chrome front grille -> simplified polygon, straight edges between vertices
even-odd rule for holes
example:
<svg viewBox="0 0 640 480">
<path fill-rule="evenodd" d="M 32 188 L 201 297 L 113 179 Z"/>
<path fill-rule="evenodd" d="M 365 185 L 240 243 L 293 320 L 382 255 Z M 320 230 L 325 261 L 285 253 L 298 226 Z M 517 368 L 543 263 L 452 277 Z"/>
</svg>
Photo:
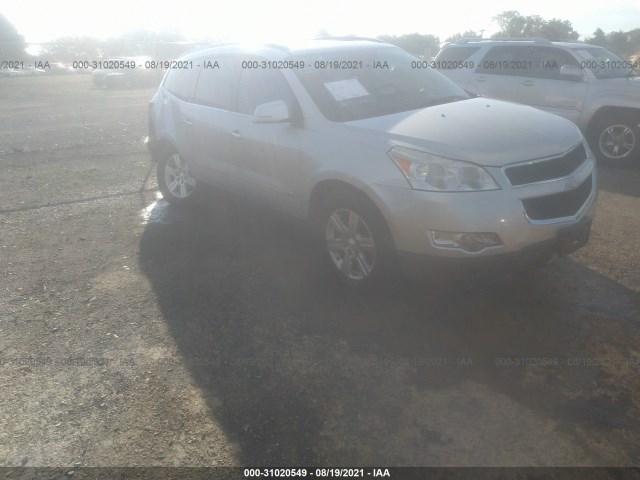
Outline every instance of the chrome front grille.
<svg viewBox="0 0 640 480">
<path fill-rule="evenodd" d="M 574 148 L 561 156 L 545 160 L 538 160 L 505 168 L 505 173 L 512 186 L 517 186 L 565 177 L 574 172 L 583 162 L 587 160 L 587 154 L 582 142 Z"/>
<path fill-rule="evenodd" d="M 522 200 L 527 216 L 532 220 L 545 220 L 572 216 L 578 213 L 589 197 L 592 191 L 592 175 L 589 175 L 578 187 L 572 190 L 544 196 Z"/>
</svg>

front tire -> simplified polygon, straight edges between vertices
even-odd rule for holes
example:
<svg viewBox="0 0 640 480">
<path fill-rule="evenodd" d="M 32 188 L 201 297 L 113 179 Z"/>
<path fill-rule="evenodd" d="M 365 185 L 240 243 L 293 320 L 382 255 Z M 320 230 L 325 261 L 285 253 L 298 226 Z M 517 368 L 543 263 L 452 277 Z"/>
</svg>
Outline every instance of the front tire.
<svg viewBox="0 0 640 480">
<path fill-rule="evenodd" d="M 640 156 L 640 115 L 636 115 L 624 113 L 616 115 L 613 114 L 604 116 L 596 121 L 591 130 L 590 141 L 591 147 L 598 161 L 613 166 L 628 166 L 639 160 Z"/>
<path fill-rule="evenodd" d="M 331 269 L 343 283 L 350 287 L 358 289 L 366 289 L 380 284 L 384 278 L 393 273 L 394 257 L 391 236 L 383 217 L 370 200 L 363 195 L 344 189 L 331 191 L 322 206 L 317 228 L 318 235 L 321 242 L 325 257 Z"/>
<path fill-rule="evenodd" d="M 198 184 L 190 172 L 187 164 L 177 151 L 167 153 L 158 163 L 157 172 L 157 179 L 159 188 L 165 200 L 174 205 L 189 205 L 194 203 L 197 192 Z"/>
</svg>

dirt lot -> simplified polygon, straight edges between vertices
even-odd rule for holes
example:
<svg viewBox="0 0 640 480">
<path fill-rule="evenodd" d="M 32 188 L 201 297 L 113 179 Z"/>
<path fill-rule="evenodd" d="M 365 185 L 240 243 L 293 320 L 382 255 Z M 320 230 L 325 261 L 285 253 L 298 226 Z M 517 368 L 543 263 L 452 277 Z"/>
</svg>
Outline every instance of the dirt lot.
<svg viewBox="0 0 640 480">
<path fill-rule="evenodd" d="M 153 177 L 145 183 L 150 166 L 144 144 L 147 105 L 152 90 L 103 91 L 92 88 L 89 77 L 0 78 L 0 398 L 0 466 L 114 466 L 311 465 L 640 466 L 640 170 L 602 169 L 598 212 L 589 246 L 537 272 L 473 286 L 445 288 L 419 283 L 396 286 L 377 296 L 353 295 L 334 283 L 302 227 L 278 215 L 215 193 L 209 207 L 190 212 L 174 211 L 158 198 Z"/>
</svg>

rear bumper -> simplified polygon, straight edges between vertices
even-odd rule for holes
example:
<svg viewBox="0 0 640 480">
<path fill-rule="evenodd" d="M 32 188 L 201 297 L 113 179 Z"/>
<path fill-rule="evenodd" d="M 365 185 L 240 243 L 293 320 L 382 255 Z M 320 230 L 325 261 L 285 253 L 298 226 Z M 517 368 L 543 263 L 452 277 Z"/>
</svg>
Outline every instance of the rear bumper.
<svg viewBox="0 0 640 480">
<path fill-rule="evenodd" d="M 569 254 L 581 248 L 588 243 L 592 222 L 590 218 L 585 219 L 564 229 L 559 230 L 555 238 L 527 246 L 519 251 L 485 256 L 475 256 L 451 258 L 436 256 L 415 254 L 399 251 L 397 254 L 399 265 L 404 272 L 413 275 L 443 276 L 449 278 L 464 278 L 497 274 L 511 273 L 541 266 L 546 264 L 555 257 Z"/>
</svg>

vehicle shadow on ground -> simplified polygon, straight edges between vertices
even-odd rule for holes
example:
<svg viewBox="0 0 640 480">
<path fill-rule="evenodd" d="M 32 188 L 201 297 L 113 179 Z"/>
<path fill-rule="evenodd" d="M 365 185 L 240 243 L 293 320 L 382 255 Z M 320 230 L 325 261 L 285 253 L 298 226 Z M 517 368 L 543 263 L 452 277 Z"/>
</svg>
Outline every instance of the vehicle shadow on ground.
<svg viewBox="0 0 640 480">
<path fill-rule="evenodd" d="M 635 197 L 640 197 L 640 168 L 617 168 L 605 166 L 599 166 L 598 170 L 599 174 L 599 188 L 608 192 Z M 638 163 L 640 164 L 640 159 Z"/>
<path fill-rule="evenodd" d="M 210 206 L 190 210 L 176 209 L 161 201 L 152 210 L 140 244 L 140 267 L 153 287 L 165 319 L 183 358 L 213 359 L 216 365 L 189 367 L 216 420 L 241 447 L 244 465 L 347 464 L 368 458 L 358 451 L 358 445 L 340 444 L 341 439 L 325 437 L 336 421 L 345 423 L 344 429 L 381 437 L 367 442 L 385 451 L 385 432 L 402 425 L 403 400 L 390 392 L 380 408 L 384 378 L 398 368 L 405 372 L 402 382 L 418 391 L 442 391 L 469 381 L 480 383 L 543 415 L 568 432 L 595 430 L 601 437 L 611 431 L 631 448 L 627 430 L 640 431 L 633 400 L 634 386 L 617 383 L 603 366 L 540 368 L 531 382 L 529 369 L 505 366 L 506 358 L 566 358 L 594 356 L 594 344 L 621 341 L 614 333 L 621 323 L 637 334 L 639 295 L 567 258 L 544 270 L 525 275 L 457 286 L 434 278 L 428 282 L 394 282 L 373 294 L 353 294 L 334 280 L 304 226 L 257 206 L 240 203 L 234 198 L 216 194 L 209 199 Z M 389 453 L 376 456 L 380 464 L 401 464 L 419 455 Z M 425 426 L 420 442 L 443 445 L 444 439 Z M 375 414 L 382 426 L 373 430 L 361 423 Z M 601 337 L 602 325 L 609 325 L 612 338 Z M 458 413 L 462 422 L 472 411 Z"/>
</svg>

